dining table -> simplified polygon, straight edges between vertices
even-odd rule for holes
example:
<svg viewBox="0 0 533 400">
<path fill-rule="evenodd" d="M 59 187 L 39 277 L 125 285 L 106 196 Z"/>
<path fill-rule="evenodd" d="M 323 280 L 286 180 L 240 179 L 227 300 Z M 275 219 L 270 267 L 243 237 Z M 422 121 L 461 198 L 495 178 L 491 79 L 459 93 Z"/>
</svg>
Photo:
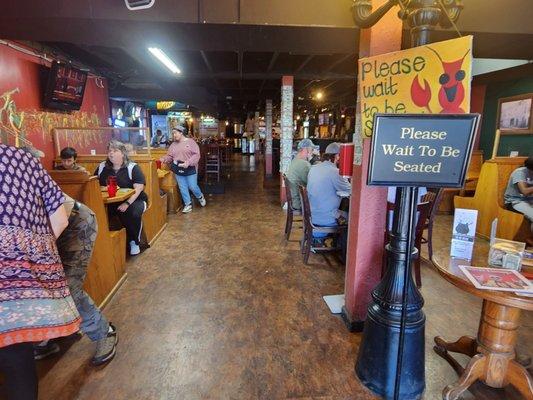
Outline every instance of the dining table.
<svg viewBox="0 0 533 400">
<path fill-rule="evenodd" d="M 102 188 L 101 195 L 105 205 L 109 204 L 118 203 L 119 203 L 123 202 L 130 198 L 135 192 L 135 190 L 130 188 L 119 188 L 115 196 L 111 197 L 109 195 L 107 188 Z"/>
<path fill-rule="evenodd" d="M 511 384 L 528 400 L 533 400 L 533 380 L 527 369 L 517 361 L 515 349 L 518 329 L 520 328 L 520 315 L 522 311 L 533 311 L 533 297 L 515 292 L 479 289 L 470 281 L 459 266 L 463 265 L 467 266 L 488 267 L 489 241 L 478 237 L 475 241 L 472 258 L 468 259 L 454 258 L 450 256 L 450 243 L 434 251 L 431 261 L 440 275 L 446 280 L 460 289 L 482 299 L 482 306 L 479 326 L 476 338 L 469 336 L 462 336 L 454 342 L 449 342 L 438 336 L 434 338 L 436 353 L 450 363 L 459 376 L 459 380 L 443 389 L 443 400 L 457 400 L 465 390 L 478 380 L 493 388 L 502 388 Z M 449 352 L 463 354 L 472 358 L 464 368 Z"/>
</svg>

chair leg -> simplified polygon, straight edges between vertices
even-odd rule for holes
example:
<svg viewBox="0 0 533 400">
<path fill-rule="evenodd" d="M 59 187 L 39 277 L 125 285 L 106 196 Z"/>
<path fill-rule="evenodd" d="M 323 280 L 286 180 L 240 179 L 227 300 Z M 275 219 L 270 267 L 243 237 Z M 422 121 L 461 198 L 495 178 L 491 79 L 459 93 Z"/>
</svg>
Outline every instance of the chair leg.
<svg viewBox="0 0 533 400">
<path fill-rule="evenodd" d="M 433 251 L 432 244 L 432 236 L 433 224 L 431 221 L 428 226 L 428 235 L 427 239 L 428 249 L 428 253 L 430 261 L 432 260 Z"/>
<path fill-rule="evenodd" d="M 420 261 L 420 256 L 418 256 L 414 262 L 413 264 L 415 276 L 415 280 L 417 288 L 421 288 L 422 285 L 421 280 Z"/>
<path fill-rule="evenodd" d="M 311 240 L 308 238 L 306 238 L 305 246 L 304 247 L 303 260 L 304 264 L 308 265 L 309 254 L 310 256 L 311 246 L 312 240 Z"/>
<path fill-rule="evenodd" d="M 293 216 L 291 212 L 289 210 L 287 213 L 286 229 L 285 232 L 285 237 L 287 241 L 290 239 L 290 236 L 292 228 L 293 220 Z"/>
</svg>

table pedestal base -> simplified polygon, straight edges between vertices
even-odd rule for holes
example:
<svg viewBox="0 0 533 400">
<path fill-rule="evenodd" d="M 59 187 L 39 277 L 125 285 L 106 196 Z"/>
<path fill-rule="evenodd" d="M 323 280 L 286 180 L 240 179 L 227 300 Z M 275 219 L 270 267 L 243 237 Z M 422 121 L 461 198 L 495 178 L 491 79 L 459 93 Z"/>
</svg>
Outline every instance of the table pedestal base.
<svg viewBox="0 0 533 400">
<path fill-rule="evenodd" d="M 491 387 L 502 388 L 511 383 L 522 395 L 526 400 L 533 400 L 533 380 L 525 368 L 515 360 L 515 347 L 517 330 L 519 326 L 520 309 L 501 305 L 484 299 L 477 340 L 471 337 L 464 336 L 455 342 L 446 342 L 440 337 L 436 337 L 434 350 L 451 364 L 454 369 L 460 376 L 459 380 L 455 383 L 446 387 L 443 391 L 443 400 L 455 400 L 477 380 L 481 381 Z M 473 357 L 464 369 L 448 352 L 455 352 Z"/>
</svg>

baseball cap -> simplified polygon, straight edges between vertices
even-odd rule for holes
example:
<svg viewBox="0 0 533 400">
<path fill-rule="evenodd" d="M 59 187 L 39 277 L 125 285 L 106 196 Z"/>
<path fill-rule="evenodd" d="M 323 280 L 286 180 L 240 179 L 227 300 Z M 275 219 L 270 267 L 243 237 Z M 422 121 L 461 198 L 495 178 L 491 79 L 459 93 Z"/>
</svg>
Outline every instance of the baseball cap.
<svg viewBox="0 0 533 400">
<path fill-rule="evenodd" d="M 320 147 L 316 145 L 309 139 L 307 138 L 300 140 L 297 146 L 297 150 L 301 150 L 305 148 L 316 148 Z"/>
<path fill-rule="evenodd" d="M 339 154 L 340 152 L 340 147 L 339 143 L 333 142 L 328 145 L 325 150 L 325 154 Z"/>
<path fill-rule="evenodd" d="M 177 130 L 182 133 L 186 132 L 185 131 L 185 127 L 180 124 L 178 124 L 178 125 L 172 128 L 173 129 Z"/>
</svg>

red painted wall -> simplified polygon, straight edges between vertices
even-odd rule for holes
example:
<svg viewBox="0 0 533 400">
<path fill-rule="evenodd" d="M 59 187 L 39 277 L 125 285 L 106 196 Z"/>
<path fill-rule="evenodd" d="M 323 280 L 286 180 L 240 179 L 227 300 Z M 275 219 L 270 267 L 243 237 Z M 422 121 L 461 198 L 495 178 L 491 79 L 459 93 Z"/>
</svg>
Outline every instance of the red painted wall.
<svg viewBox="0 0 533 400">
<path fill-rule="evenodd" d="M 42 103 L 48 72 L 49 63 L 37 57 L 28 55 L 4 45 L 0 45 L 0 132 L 4 126 L 18 133 L 20 137 L 26 138 L 37 148 L 45 152 L 45 158 L 41 159 L 45 167 L 50 168 L 55 154 L 51 129 L 55 127 L 87 127 L 106 126 L 110 115 L 107 83 L 105 79 L 98 79 L 98 86 L 95 77 L 90 76 L 87 83 L 82 106 L 79 111 L 65 112 L 54 110 L 45 110 Z"/>
</svg>

